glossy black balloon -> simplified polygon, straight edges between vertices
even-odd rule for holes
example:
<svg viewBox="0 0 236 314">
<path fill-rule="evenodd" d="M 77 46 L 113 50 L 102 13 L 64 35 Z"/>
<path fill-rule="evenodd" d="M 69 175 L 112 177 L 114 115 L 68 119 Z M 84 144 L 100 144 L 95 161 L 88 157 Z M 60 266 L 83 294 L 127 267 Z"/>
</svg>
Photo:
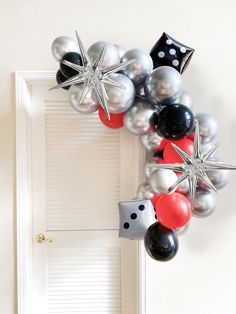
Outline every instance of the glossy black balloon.
<svg viewBox="0 0 236 314">
<path fill-rule="evenodd" d="M 60 84 L 66 81 L 68 78 L 66 77 L 62 74 L 61 70 L 58 70 L 56 74 L 56 80 L 58 84 Z M 71 87 L 69 86 L 65 87 L 61 87 L 66 90 L 67 90 Z"/>
<path fill-rule="evenodd" d="M 79 53 L 75 52 L 67 52 L 63 57 L 60 63 L 60 69 L 64 76 L 67 76 L 65 77 L 69 78 L 78 74 L 79 73 L 75 70 L 66 65 L 65 65 L 61 62 L 65 60 L 74 64 L 81 65 L 82 63 L 81 57 Z"/>
<path fill-rule="evenodd" d="M 174 139 L 176 140 L 181 139 L 189 135 L 193 129 L 194 123 L 194 116 L 191 110 L 187 107 L 183 105 L 179 104 L 172 104 L 166 106 L 158 115 L 154 123 L 154 127 L 157 132 L 163 137 L 167 139 Z"/>
<path fill-rule="evenodd" d="M 156 222 L 149 227 L 145 235 L 144 242 L 147 253 L 154 259 L 158 261 L 168 261 L 172 259 L 176 254 L 177 253 L 179 244 L 178 239 L 174 231 L 163 226 L 158 222 Z"/>
</svg>

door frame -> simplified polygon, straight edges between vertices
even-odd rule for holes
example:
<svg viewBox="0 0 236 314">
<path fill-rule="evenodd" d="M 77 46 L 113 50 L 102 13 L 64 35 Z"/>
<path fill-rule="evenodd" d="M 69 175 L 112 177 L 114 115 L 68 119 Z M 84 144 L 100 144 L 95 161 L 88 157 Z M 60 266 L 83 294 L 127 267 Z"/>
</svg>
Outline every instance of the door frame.
<svg viewBox="0 0 236 314">
<path fill-rule="evenodd" d="M 19 71 L 14 73 L 15 85 L 15 102 L 16 148 L 16 200 L 17 254 L 17 302 L 18 314 L 32 314 L 31 293 L 32 295 L 32 242 L 34 237 L 32 227 L 32 208 L 31 189 L 32 191 L 31 172 L 31 108 L 32 104 L 31 99 L 31 87 L 34 85 L 51 85 L 55 84 L 56 71 Z M 146 314 L 146 255 L 142 241 L 137 241 L 136 249 L 137 273 L 136 273 L 138 285 L 137 294 L 137 303 L 138 314 Z M 136 185 L 143 181 L 143 167 L 145 160 L 145 154 L 138 141 L 138 137 L 134 137 L 137 157 L 135 161 L 137 171 L 136 180 Z"/>
</svg>

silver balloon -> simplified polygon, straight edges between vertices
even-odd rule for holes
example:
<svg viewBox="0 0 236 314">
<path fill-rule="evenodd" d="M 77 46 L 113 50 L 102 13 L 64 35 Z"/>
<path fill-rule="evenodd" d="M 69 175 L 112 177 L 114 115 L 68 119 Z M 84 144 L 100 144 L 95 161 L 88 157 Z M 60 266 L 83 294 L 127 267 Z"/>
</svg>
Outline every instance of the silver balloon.
<svg viewBox="0 0 236 314">
<path fill-rule="evenodd" d="M 145 182 L 139 186 L 137 190 L 137 199 L 152 199 L 154 195 L 154 193 L 152 189 L 151 188 L 150 184 L 147 182 Z"/>
<path fill-rule="evenodd" d="M 152 173 L 156 170 L 155 165 L 157 164 L 156 161 L 152 160 L 151 161 L 147 161 L 144 166 L 144 172 L 147 179 L 151 176 Z"/>
<path fill-rule="evenodd" d="M 179 98 L 174 102 L 177 103 L 184 105 L 190 109 L 193 110 L 193 101 L 192 97 L 188 92 L 184 91 L 183 91 Z"/>
<path fill-rule="evenodd" d="M 140 96 L 145 97 L 145 94 L 143 85 L 138 85 L 140 86 L 136 86 L 136 92 L 137 96 Z"/>
<path fill-rule="evenodd" d="M 210 170 L 212 171 L 207 171 L 207 175 L 217 190 L 219 190 L 223 188 L 228 184 L 230 180 L 231 174 L 229 170 Z M 204 189 L 208 189 L 208 186 L 201 180 L 199 180 L 198 183 L 199 186 Z"/>
<path fill-rule="evenodd" d="M 158 135 L 157 132 L 151 131 L 149 131 L 149 132 L 140 136 L 140 141 L 142 145 L 145 149 L 146 150 L 151 152 L 154 151 L 158 150 L 158 146 L 159 148 L 161 141 L 164 139 Z"/>
<path fill-rule="evenodd" d="M 79 54 L 79 48 L 75 41 L 71 38 L 66 36 L 60 36 L 55 39 L 52 44 L 51 49 L 52 54 L 57 61 L 60 61 L 66 53 L 71 52 L 78 52 Z"/>
<path fill-rule="evenodd" d="M 155 193 L 162 194 L 167 194 L 169 193 L 168 189 L 177 181 L 177 176 L 174 171 L 165 169 L 158 169 L 153 172 L 148 180 L 149 183 L 152 189 Z"/>
<path fill-rule="evenodd" d="M 216 207 L 216 196 L 214 192 L 212 191 L 203 190 L 201 189 L 196 192 L 194 203 L 194 207 L 192 211 L 193 216 L 201 218 L 207 217 L 213 213 Z"/>
<path fill-rule="evenodd" d="M 176 190 L 176 192 L 180 193 L 185 195 L 186 194 L 189 192 L 189 184 L 188 180 L 185 180 L 181 182 L 178 186 Z"/>
<path fill-rule="evenodd" d="M 147 78 L 144 85 L 146 95 L 151 102 L 156 103 L 160 103 L 161 105 L 165 105 L 169 103 L 173 103 L 177 99 L 178 99 L 182 92 L 182 77 L 180 73 L 172 67 L 166 66 L 162 66 L 155 69 Z"/>
<path fill-rule="evenodd" d="M 115 82 L 124 86 L 126 88 L 119 88 L 110 84 L 105 84 L 105 88 L 108 98 L 107 102 L 108 106 L 110 112 L 115 113 L 119 113 L 127 111 L 132 105 L 134 101 L 135 97 L 135 90 L 134 86 L 132 82 L 129 78 L 122 74 L 113 74 L 108 77 L 111 79 Z"/>
<path fill-rule="evenodd" d="M 151 129 L 151 125 L 150 123 L 151 118 L 155 112 L 155 107 L 154 105 L 149 103 L 145 100 L 140 98 L 137 98 L 134 103 L 132 107 L 125 113 L 124 120 L 124 126 L 131 132 L 136 135 L 142 135 L 146 133 Z"/>
<path fill-rule="evenodd" d="M 104 67 L 106 67 L 114 65 L 120 63 L 120 59 L 117 48 L 112 44 L 108 42 L 104 41 L 98 41 L 100 42 L 96 42 L 90 46 L 88 50 L 88 54 L 91 60 L 94 62 L 98 57 L 102 51 L 103 47 L 105 47 L 105 52 L 102 63 L 100 64 Z"/>
<path fill-rule="evenodd" d="M 138 86 L 145 82 L 146 77 L 152 72 L 153 67 L 153 63 L 152 59 L 149 54 L 146 53 L 140 49 L 132 49 L 127 51 L 126 51 L 121 60 L 123 62 L 134 59 L 135 61 L 124 69 L 121 70 L 121 74 L 122 73 L 126 75 L 131 79 L 135 86 Z"/>
<path fill-rule="evenodd" d="M 69 89 L 69 101 L 73 108 L 77 111 L 83 114 L 88 114 L 96 111 L 98 108 L 97 102 L 95 101 L 91 91 L 88 92 L 83 99 L 81 103 L 80 101 L 81 95 L 83 91 L 83 84 L 79 84 L 75 85 L 72 85 Z"/>
<path fill-rule="evenodd" d="M 121 59 L 125 52 L 125 51 L 120 45 L 116 44 L 113 45 L 116 47 L 116 48 L 118 52 L 118 54 L 120 58 Z"/>
<path fill-rule="evenodd" d="M 197 113 L 195 116 L 196 120 L 199 122 L 199 126 L 201 139 L 202 144 L 205 144 L 211 142 L 215 139 L 218 134 L 218 128 L 219 128 L 218 124 L 216 120 L 212 115 L 205 113 Z"/>
<path fill-rule="evenodd" d="M 177 228 L 174 230 L 178 236 L 181 236 L 185 234 L 189 229 L 190 224 L 188 224 L 182 227 Z"/>
</svg>

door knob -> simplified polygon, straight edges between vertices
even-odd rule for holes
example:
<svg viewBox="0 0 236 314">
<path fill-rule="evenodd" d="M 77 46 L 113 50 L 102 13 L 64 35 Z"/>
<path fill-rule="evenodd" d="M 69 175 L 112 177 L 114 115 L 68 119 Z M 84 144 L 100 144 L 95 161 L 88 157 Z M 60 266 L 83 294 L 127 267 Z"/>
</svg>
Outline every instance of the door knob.
<svg viewBox="0 0 236 314">
<path fill-rule="evenodd" d="M 54 239 L 46 237 L 44 234 L 40 234 L 36 235 L 35 239 L 37 243 L 39 243 L 50 242 L 50 243 L 54 241 L 52 240 Z"/>
</svg>

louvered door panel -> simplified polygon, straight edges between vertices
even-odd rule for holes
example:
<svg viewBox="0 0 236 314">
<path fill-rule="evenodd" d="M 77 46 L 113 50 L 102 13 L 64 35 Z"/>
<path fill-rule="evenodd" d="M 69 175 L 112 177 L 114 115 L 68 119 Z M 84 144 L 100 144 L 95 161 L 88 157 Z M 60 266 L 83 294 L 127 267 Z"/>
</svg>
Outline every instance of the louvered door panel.
<svg viewBox="0 0 236 314">
<path fill-rule="evenodd" d="M 34 314 L 136 314 L 136 279 L 137 265 L 136 244 L 118 238 L 118 201 L 132 198 L 135 193 L 137 173 L 135 159 L 137 148 L 134 143 L 134 137 L 124 130 L 114 130 L 108 129 L 100 123 L 97 113 L 89 115 L 81 115 L 73 110 L 66 100 L 67 93 L 63 91 L 48 92 L 49 86 L 32 86 L 32 132 L 31 147 L 32 162 L 33 224 L 34 234 L 44 233 L 54 241 L 41 244 L 34 242 L 32 267 L 33 271 L 33 294 Z"/>
<path fill-rule="evenodd" d="M 45 125 L 46 155 L 46 195 L 47 217 L 47 230 L 71 230 L 101 228 L 117 228 L 117 203 L 120 199 L 120 133 L 117 129 L 112 131 L 103 126 L 99 121 L 97 113 L 89 115 L 81 115 L 76 112 L 66 102 L 60 101 L 54 102 L 46 101 Z"/>
</svg>

